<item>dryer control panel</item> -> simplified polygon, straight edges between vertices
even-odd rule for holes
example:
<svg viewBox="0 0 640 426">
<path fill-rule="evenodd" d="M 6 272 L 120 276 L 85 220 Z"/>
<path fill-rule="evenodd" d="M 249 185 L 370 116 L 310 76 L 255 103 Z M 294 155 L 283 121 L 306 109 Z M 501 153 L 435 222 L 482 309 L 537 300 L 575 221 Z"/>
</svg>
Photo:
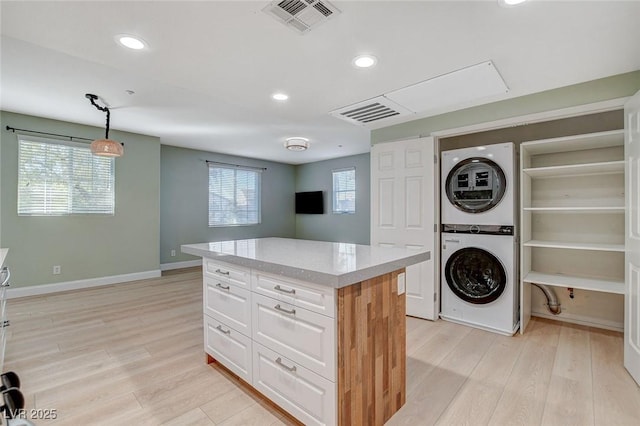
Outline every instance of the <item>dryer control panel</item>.
<svg viewBox="0 0 640 426">
<path fill-rule="evenodd" d="M 478 225 L 456 224 L 443 224 L 441 230 L 444 233 L 453 233 L 474 234 L 497 235 L 514 235 L 514 226 L 496 225 Z"/>
</svg>

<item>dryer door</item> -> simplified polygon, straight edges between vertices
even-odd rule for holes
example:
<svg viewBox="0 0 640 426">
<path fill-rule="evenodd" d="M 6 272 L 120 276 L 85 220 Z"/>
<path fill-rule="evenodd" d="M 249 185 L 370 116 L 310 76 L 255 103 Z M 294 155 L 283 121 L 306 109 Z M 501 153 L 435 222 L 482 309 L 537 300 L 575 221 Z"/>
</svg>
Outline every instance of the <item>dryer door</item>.
<svg viewBox="0 0 640 426">
<path fill-rule="evenodd" d="M 473 214 L 488 211 L 497 205 L 503 198 L 506 187 L 506 181 L 504 171 L 494 162 L 486 158 L 476 157 L 460 161 L 450 172 L 447 177 L 445 186 L 447 198 L 455 207 L 464 212 Z"/>
<path fill-rule="evenodd" d="M 486 250 L 474 247 L 466 247 L 455 252 L 449 257 L 445 267 L 445 276 L 448 286 L 455 295 L 464 301 L 474 304 L 488 304 L 499 298 L 506 288 L 507 278 L 505 268 L 498 258 Z"/>
</svg>

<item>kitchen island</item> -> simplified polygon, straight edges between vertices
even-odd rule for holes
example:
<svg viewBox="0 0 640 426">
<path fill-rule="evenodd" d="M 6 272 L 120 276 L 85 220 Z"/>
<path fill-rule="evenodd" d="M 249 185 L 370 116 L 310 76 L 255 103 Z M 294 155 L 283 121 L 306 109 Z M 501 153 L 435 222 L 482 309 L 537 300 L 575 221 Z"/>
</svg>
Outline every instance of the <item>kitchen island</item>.
<svg viewBox="0 0 640 426">
<path fill-rule="evenodd" d="M 304 424 L 331 425 L 382 425 L 404 404 L 406 382 L 405 267 L 430 259 L 430 253 L 396 248 L 278 238 L 255 239 L 182 245 L 182 252 L 203 257 L 204 344 L 208 363 L 217 362 Z"/>
</svg>

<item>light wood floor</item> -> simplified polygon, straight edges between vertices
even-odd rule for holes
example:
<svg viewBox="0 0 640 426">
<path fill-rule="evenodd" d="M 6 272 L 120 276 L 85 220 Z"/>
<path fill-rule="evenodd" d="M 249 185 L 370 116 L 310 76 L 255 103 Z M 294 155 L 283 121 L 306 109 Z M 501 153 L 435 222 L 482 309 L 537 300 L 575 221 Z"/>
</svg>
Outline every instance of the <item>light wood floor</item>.
<svg viewBox="0 0 640 426">
<path fill-rule="evenodd" d="M 51 424 L 82 425 L 278 425 L 291 423 L 260 399 L 238 387 L 230 377 L 205 364 L 202 339 L 201 273 L 194 269 L 134 283 L 9 301 L 8 309 L 11 320 L 5 369 L 16 371 L 21 377 L 28 408 L 55 409 L 58 415 L 57 421 L 36 421 L 37 425 Z M 510 338 L 442 321 L 431 322 L 408 318 L 407 337 L 408 371 L 407 404 L 387 423 L 391 425 L 636 425 L 640 424 L 640 389 L 622 367 L 622 334 L 534 318 L 526 335 Z"/>
</svg>

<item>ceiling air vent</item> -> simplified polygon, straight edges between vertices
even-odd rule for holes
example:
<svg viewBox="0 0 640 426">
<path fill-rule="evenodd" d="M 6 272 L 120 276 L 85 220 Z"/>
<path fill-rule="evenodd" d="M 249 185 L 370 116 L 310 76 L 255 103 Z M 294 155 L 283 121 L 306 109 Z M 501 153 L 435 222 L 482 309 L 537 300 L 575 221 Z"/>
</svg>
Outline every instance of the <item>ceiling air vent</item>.
<svg viewBox="0 0 640 426">
<path fill-rule="evenodd" d="M 492 61 L 487 61 L 473 65 L 431 78 L 415 84 L 394 91 L 388 92 L 376 98 L 362 102 L 330 112 L 332 116 L 349 121 L 354 124 L 374 126 L 385 120 L 412 114 L 426 114 L 430 116 L 485 103 L 491 100 L 497 100 L 509 90 Z"/>
<path fill-rule="evenodd" d="M 354 124 L 365 125 L 369 125 L 379 121 L 394 117 L 413 114 L 413 112 L 391 101 L 384 96 L 380 96 L 366 101 L 344 107 L 330 112 L 332 116 L 342 119 Z"/>
<path fill-rule="evenodd" d="M 263 12 L 267 13 L 288 27 L 293 29 L 302 34 L 306 33 L 320 24 L 340 13 L 337 8 L 327 1 L 313 0 L 276 0 L 263 8 Z"/>
</svg>

